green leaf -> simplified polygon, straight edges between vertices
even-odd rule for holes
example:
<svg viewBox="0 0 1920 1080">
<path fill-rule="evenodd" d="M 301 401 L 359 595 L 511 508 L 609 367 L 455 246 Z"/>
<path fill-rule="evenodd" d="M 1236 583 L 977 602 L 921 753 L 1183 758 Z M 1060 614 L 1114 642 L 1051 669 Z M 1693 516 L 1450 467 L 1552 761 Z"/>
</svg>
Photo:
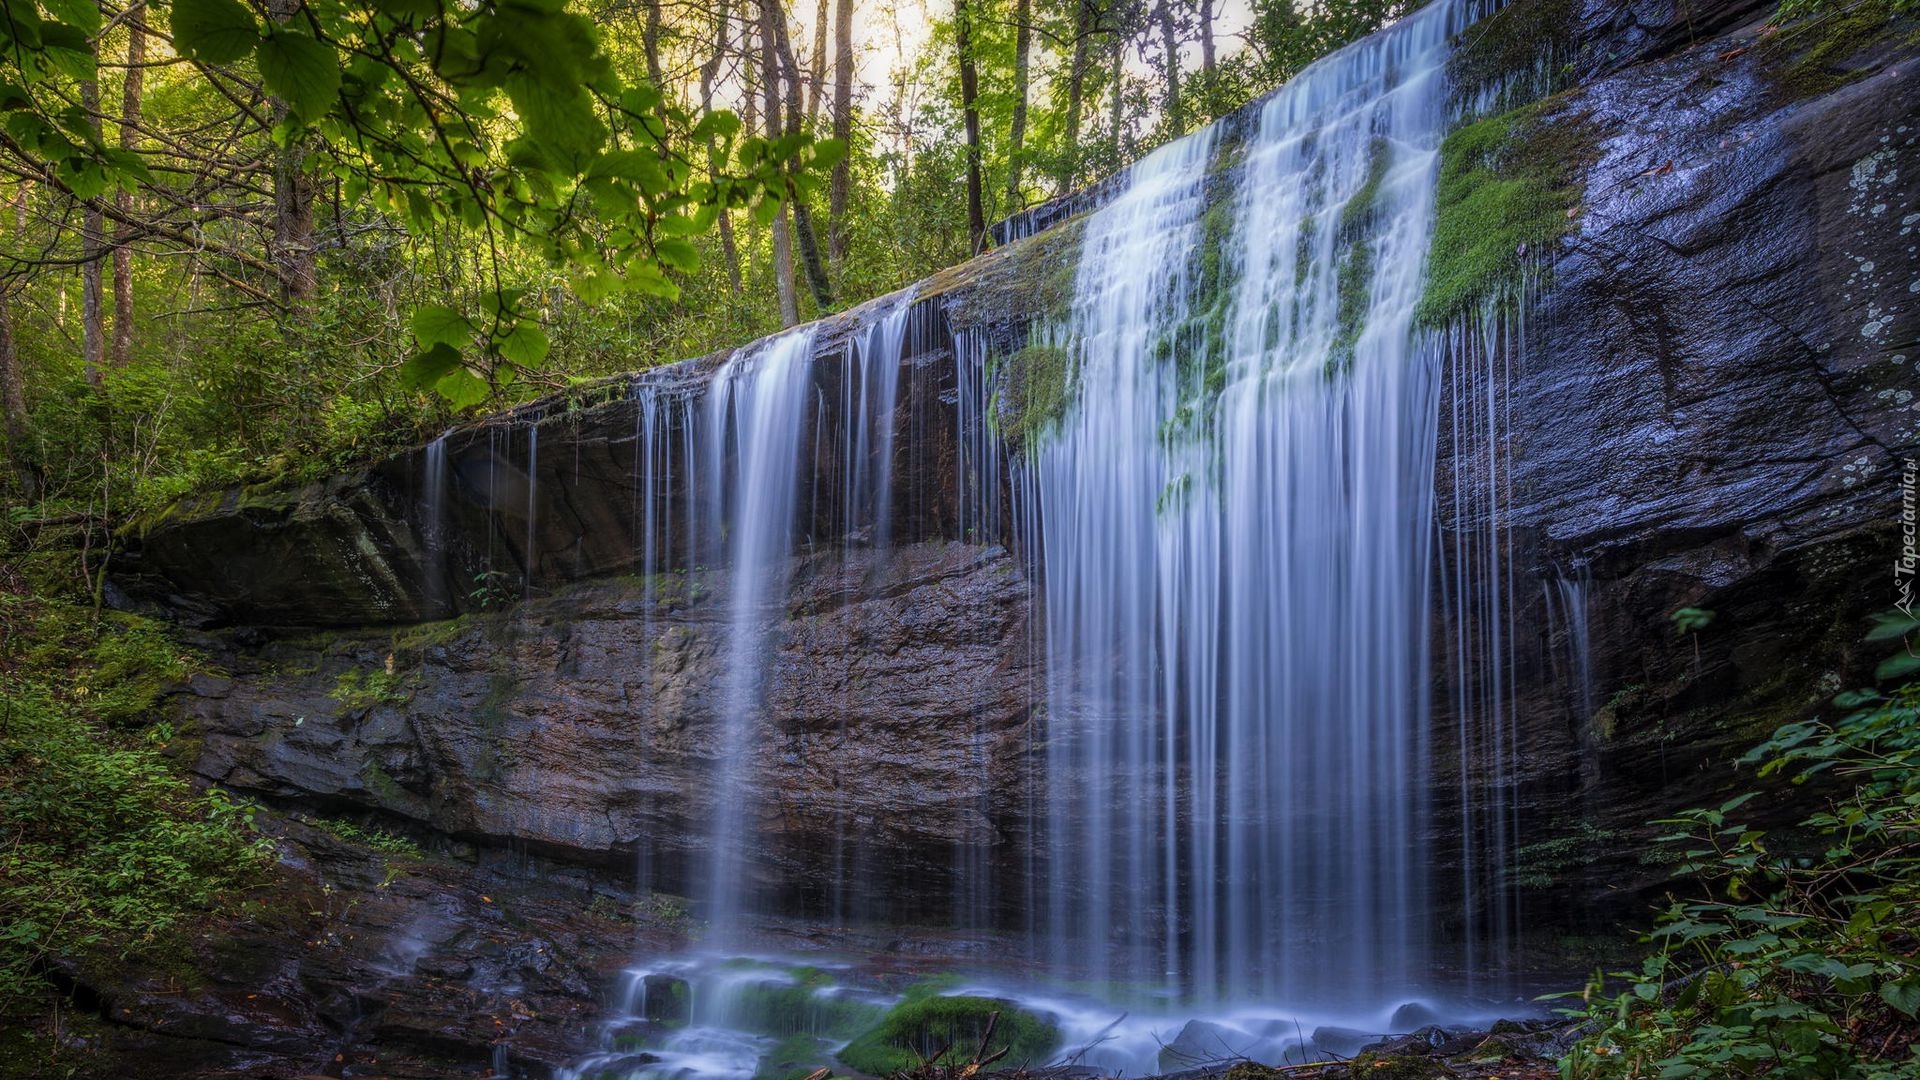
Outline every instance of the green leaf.
<svg viewBox="0 0 1920 1080">
<path fill-rule="evenodd" d="M 259 47 L 257 57 L 263 79 L 268 90 L 287 103 L 296 114 L 305 119 L 312 120 L 324 115 L 332 108 L 341 85 L 342 70 L 335 50 L 306 33 L 276 27 L 272 29 Z"/>
<path fill-rule="evenodd" d="M 542 330 L 530 320 L 524 320 L 517 323 L 509 333 L 497 341 L 495 348 L 501 356 L 522 367 L 529 368 L 537 367 L 544 359 L 550 348 L 549 340 Z"/>
<path fill-rule="evenodd" d="M 1891 657 L 1881 663 L 1876 669 L 1876 677 L 1881 680 L 1889 680 L 1903 677 L 1920 670 L 1920 656 L 1916 656 L 1910 652 L 1902 652 Z"/>
<path fill-rule="evenodd" d="M 1874 642 L 1903 639 L 1920 628 L 1920 619 L 1895 610 L 1875 613 L 1872 618 L 1875 625 L 1865 636 L 1865 640 Z"/>
<path fill-rule="evenodd" d="M 555 168 L 570 175 L 581 174 L 605 141 L 607 132 L 594 113 L 591 101 L 577 86 L 562 90 L 530 77 L 517 75 L 507 78 L 507 89 L 528 140 L 544 154 Z"/>
<path fill-rule="evenodd" d="M 655 254 L 663 264 L 671 268 L 685 272 L 693 272 L 699 268 L 700 258 L 697 250 L 687 240 L 676 238 L 664 238 L 656 241 L 654 245 Z"/>
<path fill-rule="evenodd" d="M 77 29 L 88 36 L 98 33 L 102 24 L 100 8 L 94 0 L 40 0 L 41 6 L 49 16 Z"/>
<path fill-rule="evenodd" d="M 409 358 L 400 368 L 399 375 L 404 385 L 419 389 L 431 388 L 455 368 L 461 365 L 461 354 L 457 349 L 443 343 L 437 343 L 429 348 Z"/>
<path fill-rule="evenodd" d="M 410 323 L 414 336 L 423 349 L 442 343 L 456 350 L 471 344 L 474 332 L 471 323 L 460 313 L 446 306 L 429 304 L 421 306 L 414 311 Z"/>
<path fill-rule="evenodd" d="M 180 52 L 192 59 L 211 64 L 230 64 L 248 55 L 260 42 L 259 29 L 252 12 L 237 0 L 174 0 L 171 21 L 174 43 Z"/>
<path fill-rule="evenodd" d="M 484 402 L 492 392 L 487 382 L 464 366 L 458 366 L 435 383 L 433 388 L 456 410 L 464 410 Z"/>
<path fill-rule="evenodd" d="M 1910 1017 L 1920 1017 L 1920 978 L 1910 978 L 1897 982 L 1889 982 L 1882 985 L 1879 990 L 1879 995 L 1888 1005 Z"/>
</svg>

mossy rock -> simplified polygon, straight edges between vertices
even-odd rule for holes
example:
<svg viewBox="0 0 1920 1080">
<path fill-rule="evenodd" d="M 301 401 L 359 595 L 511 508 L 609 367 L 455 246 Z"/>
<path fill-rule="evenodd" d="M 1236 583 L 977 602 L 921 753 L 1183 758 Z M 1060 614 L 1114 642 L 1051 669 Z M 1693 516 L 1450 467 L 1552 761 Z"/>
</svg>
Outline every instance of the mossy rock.
<svg viewBox="0 0 1920 1080">
<path fill-rule="evenodd" d="M 1224 1075 L 1223 1080 L 1283 1080 L 1288 1074 L 1279 1068 L 1251 1061 L 1244 1061 L 1231 1066 Z"/>
<path fill-rule="evenodd" d="M 1443 142 L 1427 285 L 1416 315 L 1421 324 L 1438 328 L 1475 310 L 1487 300 L 1500 301 L 1512 295 L 1538 261 L 1535 254 L 1577 229 L 1583 190 L 1579 175 L 1595 154 L 1596 133 L 1589 117 L 1557 98 L 1460 126 Z"/>
<path fill-rule="evenodd" d="M 806 1035 L 845 1040 L 864 1030 L 882 1014 L 881 1006 L 858 998 L 820 992 L 830 984 L 829 976 L 815 968 L 795 968 L 793 982 L 772 979 L 743 986 L 729 1009 L 734 1022 L 747 1029 L 764 1034 L 783 1037 Z"/>
<path fill-rule="evenodd" d="M 1781 6 L 1781 16 L 1790 19 L 1762 39 L 1760 47 L 1766 71 L 1789 98 L 1816 97 L 1837 90 L 1876 70 L 1878 64 L 1850 64 L 1870 51 L 1896 40 L 1911 46 L 1920 35 L 1915 23 L 1916 5 L 1909 2 L 1902 8 L 1886 0 L 1861 0 L 1850 5 L 1816 0 L 1789 0 Z"/>
<path fill-rule="evenodd" d="M 1067 348 L 1034 341 L 1006 360 L 999 423 L 1015 445 L 1025 447 L 1040 439 L 1063 419 L 1071 406 L 1078 382 L 1077 366 Z"/>
<path fill-rule="evenodd" d="M 1358 1080 L 1434 1080 L 1454 1075 L 1451 1071 L 1431 1059 L 1416 1055 L 1386 1055 L 1364 1051 L 1349 1063 L 1348 1076 Z"/>
<path fill-rule="evenodd" d="M 807 1035 L 797 1035 L 782 1040 L 771 1050 L 761 1056 L 755 1075 L 755 1080 L 800 1080 L 830 1063 L 832 1055 L 821 1040 Z"/>
<path fill-rule="evenodd" d="M 872 1076 L 885 1076 L 915 1067 L 924 1061 L 935 1064 L 960 1064 L 972 1059 L 991 1018 L 998 1014 L 988 1052 L 1008 1050 L 993 1066 L 1000 1069 L 1042 1064 L 1058 1045 L 1060 1035 L 1052 1023 L 1005 1000 L 967 996 L 930 996 L 906 999 L 838 1053 L 839 1060 L 847 1067 Z"/>
</svg>

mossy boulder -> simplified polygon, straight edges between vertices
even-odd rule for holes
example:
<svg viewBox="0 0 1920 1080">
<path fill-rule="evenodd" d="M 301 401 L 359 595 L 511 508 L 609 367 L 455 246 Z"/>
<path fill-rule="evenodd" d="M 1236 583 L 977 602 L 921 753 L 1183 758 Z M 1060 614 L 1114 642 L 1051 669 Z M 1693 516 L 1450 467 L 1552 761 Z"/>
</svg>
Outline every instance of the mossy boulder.
<svg viewBox="0 0 1920 1080">
<path fill-rule="evenodd" d="M 837 1057 L 847 1067 L 876 1077 L 915 1067 L 923 1061 L 938 1064 L 957 1064 L 971 1059 L 990 1023 L 994 1025 L 987 1053 L 1008 1050 L 994 1065 L 1007 1068 L 1043 1063 L 1059 1043 L 1059 1031 L 1046 1019 L 1005 1000 L 970 996 L 930 996 L 911 998 L 894 1007 L 880 1021 L 842 1049 Z"/>
</svg>

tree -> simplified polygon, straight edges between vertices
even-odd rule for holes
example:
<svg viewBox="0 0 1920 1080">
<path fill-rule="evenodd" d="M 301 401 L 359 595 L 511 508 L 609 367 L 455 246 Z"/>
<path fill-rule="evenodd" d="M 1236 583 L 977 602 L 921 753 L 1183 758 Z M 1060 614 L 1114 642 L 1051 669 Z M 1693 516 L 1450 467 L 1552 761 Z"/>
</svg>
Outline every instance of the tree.
<svg viewBox="0 0 1920 1080">
<path fill-rule="evenodd" d="M 124 186 L 114 194 L 120 218 L 115 224 L 113 241 L 114 313 L 110 360 L 115 367 L 122 367 L 128 362 L 132 349 L 134 324 L 133 255 L 133 229 L 128 223 L 134 216 L 133 192 Z M 139 0 L 127 10 L 128 41 L 123 85 L 119 143 L 123 152 L 133 156 L 139 151 L 146 55 L 145 2 Z"/>
<path fill-rule="evenodd" d="M 1013 82 L 1015 97 L 1008 135 L 1008 163 L 1007 200 L 1009 211 L 1025 205 L 1022 190 L 1022 171 L 1029 100 L 1030 57 L 1033 31 L 1031 0 L 1016 0 L 1014 19 L 1016 33 Z"/>
<path fill-rule="evenodd" d="M 975 254 L 985 249 L 986 226 L 983 202 L 981 167 L 982 152 L 976 64 L 973 49 L 969 0 L 954 0 L 955 47 L 958 60 L 963 118 L 965 133 L 967 209 L 970 248 Z"/>
<path fill-rule="evenodd" d="M 835 35 L 834 97 L 832 109 L 832 138 L 842 146 L 851 148 L 852 120 L 852 95 L 855 61 L 855 54 L 852 40 L 854 0 L 836 0 Z M 829 257 L 837 269 L 847 255 L 846 214 L 851 191 L 851 156 L 849 152 L 832 169 L 829 201 Z"/>
</svg>

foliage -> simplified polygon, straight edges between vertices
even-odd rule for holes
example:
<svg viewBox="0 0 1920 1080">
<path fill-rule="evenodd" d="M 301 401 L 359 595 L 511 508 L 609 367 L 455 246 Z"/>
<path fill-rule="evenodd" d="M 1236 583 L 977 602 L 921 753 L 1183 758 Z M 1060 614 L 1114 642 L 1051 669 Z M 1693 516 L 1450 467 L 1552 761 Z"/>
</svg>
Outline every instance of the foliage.
<svg viewBox="0 0 1920 1080">
<path fill-rule="evenodd" d="M 1003 1000 L 966 996 L 910 996 L 843 1049 L 837 1055 L 844 1065 L 869 1075 L 882 1076 L 911 1069 L 918 1065 L 959 1063 L 975 1052 L 993 1017 L 993 1036 L 989 1054 L 1005 1048 L 1008 1052 L 998 1061 L 1009 1069 L 1043 1062 L 1058 1044 L 1058 1031 L 1042 1018 Z"/>
<path fill-rule="evenodd" d="M 1685 845 L 1679 873 L 1698 877 L 1709 896 L 1671 904 L 1651 938 L 1658 948 L 1639 971 L 1618 974 L 1628 985 L 1618 994 L 1590 987 L 1584 1015 L 1596 1029 L 1562 1063 L 1567 1079 L 1810 1076 L 1863 1080 L 1912 1076 L 1920 1066 L 1920 786 L 1920 681 L 1886 692 L 1859 690 L 1835 699 L 1844 717 L 1788 724 L 1741 760 L 1766 776 L 1835 789 L 1827 807 L 1791 829 L 1767 828 L 1747 820 L 1767 796 L 1759 790 L 1670 820 L 1672 842 Z M 1881 638 L 1912 632 L 1912 620 L 1896 618 L 1875 631 Z"/>
<path fill-rule="evenodd" d="M 390 668 L 369 672 L 353 669 L 342 672 L 338 677 L 329 695 L 346 710 L 366 709 L 376 705 L 403 705 L 411 699 L 412 692 L 405 684 L 405 677 Z"/>
<path fill-rule="evenodd" d="M 251 806 L 216 788 L 199 794 L 178 773 L 167 753 L 176 736 L 168 724 L 128 731 L 138 712 L 150 719 L 154 687 L 174 678 L 189 661 L 175 648 L 157 648 L 157 628 L 125 617 L 94 619 L 82 610 L 32 602 L 12 593 L 0 594 L 9 630 L 22 630 L 40 646 L 8 658 L 0 677 L 0 928 L 0 1005 L 36 994 L 49 962 L 111 956 L 158 942 L 217 895 L 251 882 L 271 852 L 267 841 L 250 836 Z"/>
<path fill-rule="evenodd" d="M 418 844 L 404 836 L 377 826 L 363 825 L 344 819 L 315 817 L 306 819 L 307 824 L 354 844 L 388 855 L 412 858 L 422 858 L 423 852 Z"/>
</svg>

